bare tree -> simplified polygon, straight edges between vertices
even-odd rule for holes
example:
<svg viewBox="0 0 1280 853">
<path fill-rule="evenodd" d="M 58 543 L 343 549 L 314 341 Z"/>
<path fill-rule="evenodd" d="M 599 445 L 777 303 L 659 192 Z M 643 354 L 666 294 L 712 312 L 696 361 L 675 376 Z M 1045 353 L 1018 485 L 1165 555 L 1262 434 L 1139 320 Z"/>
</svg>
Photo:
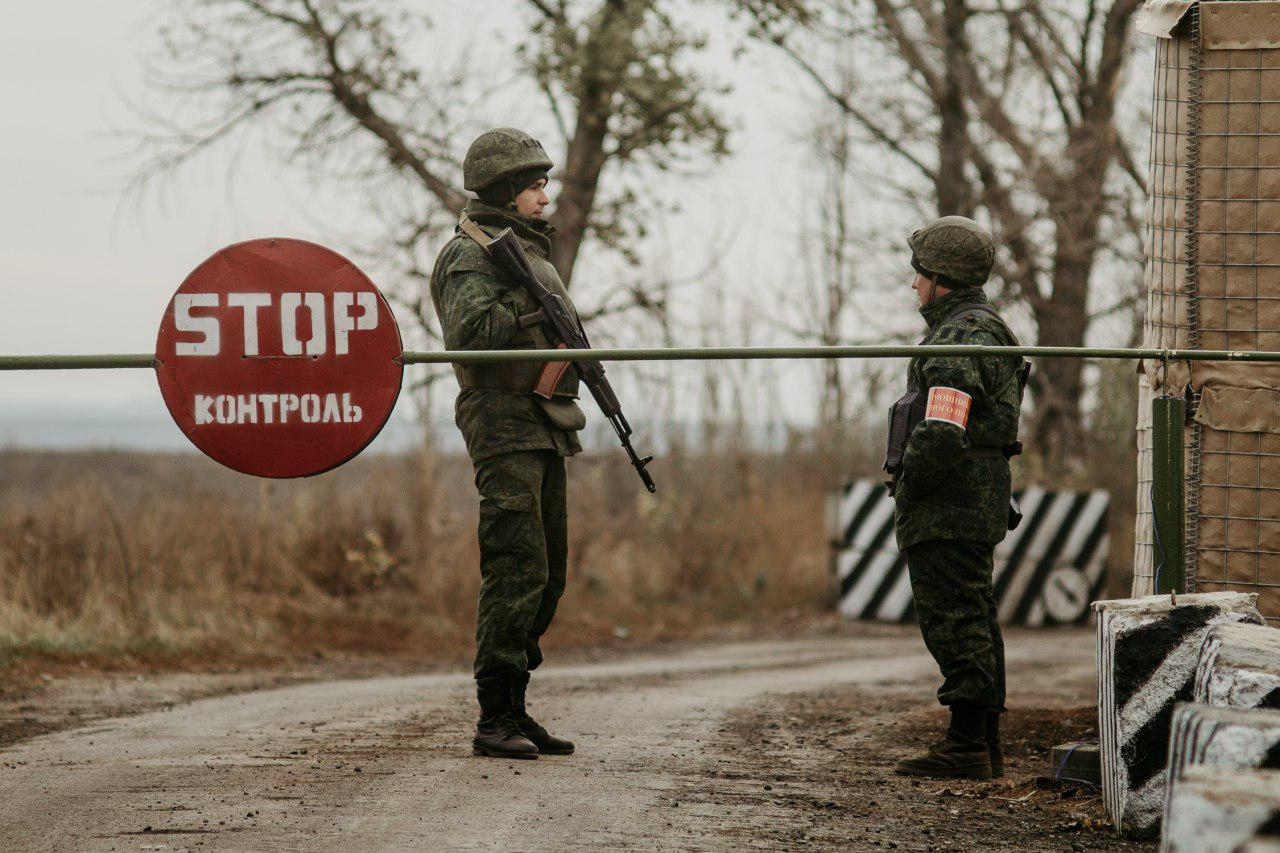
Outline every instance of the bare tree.
<svg viewBox="0 0 1280 853">
<path fill-rule="evenodd" d="M 860 141 L 856 139 L 850 122 L 844 115 L 823 110 L 816 116 L 808 134 L 811 156 L 817 168 L 819 186 L 814 222 L 806 236 L 806 274 L 801 282 L 789 282 L 787 286 L 798 291 L 798 299 L 779 294 L 778 304 L 794 304 L 800 311 L 799 337 L 823 346 L 837 346 L 848 342 L 847 333 L 856 303 L 857 279 L 851 196 L 854 162 Z M 821 362 L 822 378 L 818 409 L 818 430 L 820 439 L 827 447 L 839 447 L 849 419 L 849 365 L 836 358 Z M 847 72 L 840 81 L 846 93 L 855 81 Z"/>
<path fill-rule="evenodd" d="M 170 88 L 193 97 L 198 115 L 154 124 L 144 176 L 175 169 L 203 150 L 244 130 L 265 129 L 285 160 L 302 163 L 326 178 L 338 172 L 412 188 L 413 200 L 390 247 L 412 258 L 404 270 L 420 277 L 424 240 L 435 242 L 441 223 L 456 217 L 468 199 L 460 186 L 459 164 L 468 135 L 478 131 L 472 105 L 500 86 L 522 86 L 544 100 L 563 138 L 562 188 L 552 219 L 559 233 L 552 259 L 568 283 L 585 240 L 593 238 L 623 252 L 643 226 L 627 192 L 627 178 L 638 164 L 662 169 L 700 155 L 718 156 L 726 151 L 726 127 L 707 101 L 719 90 L 690 67 L 690 59 L 703 48 L 703 40 L 671 17 L 663 0 L 508 0 L 531 34 L 511 45 L 509 66 L 496 69 L 459 68 L 447 73 L 424 65 L 421 57 L 445 36 L 432 32 L 430 21 L 399 0 L 184 0 L 163 30 L 169 57 L 160 74 Z M 479 115 L 481 125 L 502 123 L 502 114 Z"/>
<path fill-rule="evenodd" d="M 632 185 L 649 169 L 665 169 L 726 152 L 727 128 L 709 102 L 720 90 L 691 67 L 705 43 L 667 11 L 677 0 L 505 0 L 515 23 L 501 61 L 478 67 L 462 49 L 453 64 L 437 59 L 454 48 L 413 0 L 179 0 L 167 12 L 160 34 L 167 49 L 150 75 L 179 113 L 147 107 L 139 185 L 177 170 L 211 147 L 254 140 L 285 162 L 356 195 L 383 223 L 382 235 L 354 247 L 389 271 L 392 280 L 383 290 L 413 324 L 410 341 L 438 342 L 433 312 L 422 302 L 434 255 L 469 198 L 461 186 L 461 159 L 470 138 L 492 125 L 516 123 L 503 111 L 522 99 L 549 113 L 543 127 L 558 130 L 563 165 L 554 175 L 562 184 L 551 219 L 558 229 L 552 260 L 569 285 L 584 244 L 590 239 L 634 262 L 633 246 L 653 209 L 633 204 Z M 586 320 L 638 310 L 664 323 L 665 299 L 620 281 L 600 284 L 578 297 Z M 416 370 L 411 395 L 427 425 L 433 385 L 447 370 Z M 497 103 L 487 113 L 475 105 Z"/>
<path fill-rule="evenodd" d="M 1102 261 L 1110 252 L 1127 261 L 1141 258 L 1140 204 L 1146 190 L 1135 152 L 1143 137 L 1116 125 L 1124 72 L 1133 52 L 1132 25 L 1140 0 L 945 0 L 741 0 L 761 36 L 782 50 L 896 167 L 895 175 L 914 175 L 903 199 L 918 207 L 927 197 L 938 214 L 965 213 L 989 222 L 1000 244 L 995 287 L 998 298 L 1027 305 L 1041 345 L 1082 346 L 1094 316 L 1137 304 L 1131 286 L 1102 307 L 1089 297 Z M 1068 463 L 1082 455 L 1083 366 L 1075 360 L 1044 360 L 1032 385 L 1036 406 L 1034 444 L 1051 460 Z M 862 85 L 851 95 L 810 50 L 815 43 L 864 57 Z"/>
</svg>

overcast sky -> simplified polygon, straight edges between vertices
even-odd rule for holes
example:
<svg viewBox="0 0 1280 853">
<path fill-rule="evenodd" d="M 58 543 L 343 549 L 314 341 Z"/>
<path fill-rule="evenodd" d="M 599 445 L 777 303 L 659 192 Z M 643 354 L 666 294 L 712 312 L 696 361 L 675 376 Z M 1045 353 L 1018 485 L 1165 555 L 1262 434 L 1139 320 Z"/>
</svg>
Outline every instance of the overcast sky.
<svg viewBox="0 0 1280 853">
<path fill-rule="evenodd" d="M 258 236 L 287 235 L 334 244 L 334 234 L 373 227 L 356 205 L 278 164 L 268 153 L 248 150 L 232 172 L 228 151 L 216 152 L 165 183 L 161 194 L 128 201 L 123 192 L 137 163 L 127 133 L 141 126 L 129 104 L 143 102 L 162 113 L 169 105 L 142 80 L 144 58 L 156 49 L 156 0 L 56 3 L 8 0 L 0 36 L 0 78 L 8 81 L 0 128 L 6 146 L 0 164 L 0 253 L 5 273 L 5 310 L 0 313 L 0 351 L 7 353 L 152 352 L 160 315 L 172 293 L 191 269 L 221 246 Z M 764 277 L 772 265 L 786 264 L 797 210 L 795 133 L 805 109 L 793 101 L 799 85 L 782 62 L 759 51 L 735 62 L 719 42 L 707 60 L 713 73 L 735 85 L 725 109 L 734 128 L 732 157 L 708 169 L 703 178 L 667 183 L 660 191 L 680 193 L 684 213 L 665 224 L 650 250 L 666 252 L 660 264 L 677 275 L 705 264 L 704 242 L 732 232 L 736 253 L 719 274 Z M 6 411 L 53 406 L 84 412 L 124 407 L 151 414 L 164 411 L 149 371 L 12 373 L 0 376 Z M 481 49 L 489 41 L 474 7 L 488 4 L 497 15 L 512 8 L 510 0 L 440 0 L 432 5 L 438 31 Z M 492 115 L 490 124 L 508 123 L 508 116 Z"/>
</svg>

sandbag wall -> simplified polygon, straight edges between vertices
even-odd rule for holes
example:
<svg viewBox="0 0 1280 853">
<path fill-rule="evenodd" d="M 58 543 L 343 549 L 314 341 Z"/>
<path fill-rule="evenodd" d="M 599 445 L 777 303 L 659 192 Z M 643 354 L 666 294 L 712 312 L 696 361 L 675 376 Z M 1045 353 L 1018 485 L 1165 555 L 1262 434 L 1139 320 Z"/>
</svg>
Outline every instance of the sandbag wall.
<svg viewBox="0 0 1280 853">
<path fill-rule="evenodd" d="M 1157 37 L 1146 247 L 1147 310 L 1144 347 L 1280 351 L 1280 1 L 1149 0 L 1138 28 Z M 1261 613 L 1280 619 L 1280 367 L 1274 365 L 1145 363 L 1140 379 L 1138 511 L 1133 595 L 1151 594 L 1161 555 L 1152 533 L 1150 404 L 1155 395 L 1187 397 L 1191 421 L 1186 430 L 1186 590 L 1191 591 L 1239 590 L 1258 593 Z"/>
</svg>

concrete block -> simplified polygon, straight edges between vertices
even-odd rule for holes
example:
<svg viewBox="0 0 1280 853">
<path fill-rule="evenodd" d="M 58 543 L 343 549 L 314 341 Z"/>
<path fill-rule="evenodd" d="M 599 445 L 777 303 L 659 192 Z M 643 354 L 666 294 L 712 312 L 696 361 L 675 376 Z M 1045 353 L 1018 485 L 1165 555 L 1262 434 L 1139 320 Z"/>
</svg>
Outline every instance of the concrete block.
<svg viewBox="0 0 1280 853">
<path fill-rule="evenodd" d="M 1267 769 L 1280 770 L 1280 710 L 1212 707 L 1196 703 L 1179 703 L 1174 713 L 1171 728 L 1167 774 L 1170 792 L 1166 799 L 1167 804 L 1183 772 L 1191 766 L 1206 765 L 1229 769 Z"/>
<path fill-rule="evenodd" d="M 1079 782 L 1101 788 L 1100 754 L 1098 744 L 1090 742 L 1069 742 L 1052 748 L 1046 774 L 1047 778 L 1060 782 Z"/>
<path fill-rule="evenodd" d="M 1161 848 L 1166 853 L 1233 853 L 1260 835 L 1260 843 L 1272 836 L 1280 822 L 1280 772 L 1272 770 L 1237 770 L 1201 765 L 1186 768 L 1171 791 L 1169 811 Z"/>
<path fill-rule="evenodd" d="M 1203 645 L 1197 667 L 1194 691 L 1195 701 L 1214 706 L 1244 708 L 1280 708 L 1280 629 L 1245 623 L 1217 625 L 1210 630 Z"/>
<path fill-rule="evenodd" d="M 1254 594 L 1231 592 L 1179 595 L 1175 606 L 1168 595 L 1096 602 L 1092 605 L 1098 616 L 1099 727 L 1104 804 L 1119 832 L 1134 837 L 1153 837 L 1158 833 L 1165 802 L 1165 785 L 1170 725 L 1176 703 L 1192 699 L 1198 658 L 1205 638 L 1214 626 L 1241 622 L 1262 623 Z"/>
<path fill-rule="evenodd" d="M 1187 767 L 1210 766 L 1228 770 L 1259 769 L 1280 770 L 1280 712 L 1277 708 L 1212 706 L 1198 703 L 1180 703 L 1175 710 L 1171 727 L 1164 825 L 1167 833 L 1179 786 Z M 1197 667 L 1195 692 L 1198 699 L 1213 698 L 1221 703 L 1270 701 L 1280 669 L 1280 630 L 1244 623 L 1218 626 L 1210 630 L 1203 646 Z M 1260 838 L 1253 847 L 1262 851 L 1268 839 Z M 1166 837 L 1164 846 L 1168 850 L 1171 840 Z"/>
</svg>

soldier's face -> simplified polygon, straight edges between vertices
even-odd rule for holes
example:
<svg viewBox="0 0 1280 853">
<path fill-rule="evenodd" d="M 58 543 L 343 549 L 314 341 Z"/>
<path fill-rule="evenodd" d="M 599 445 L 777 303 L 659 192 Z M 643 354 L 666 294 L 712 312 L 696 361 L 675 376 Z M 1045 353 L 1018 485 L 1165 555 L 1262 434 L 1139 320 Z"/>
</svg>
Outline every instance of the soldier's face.
<svg viewBox="0 0 1280 853">
<path fill-rule="evenodd" d="M 937 284 L 935 280 L 917 272 L 914 276 L 911 286 L 917 293 L 920 307 L 924 307 L 937 298 L 949 293 L 950 289 Z"/>
<path fill-rule="evenodd" d="M 547 181 L 542 179 L 522 191 L 515 197 L 514 204 L 518 213 L 533 218 L 542 218 L 545 207 L 551 202 L 546 190 Z"/>
</svg>

